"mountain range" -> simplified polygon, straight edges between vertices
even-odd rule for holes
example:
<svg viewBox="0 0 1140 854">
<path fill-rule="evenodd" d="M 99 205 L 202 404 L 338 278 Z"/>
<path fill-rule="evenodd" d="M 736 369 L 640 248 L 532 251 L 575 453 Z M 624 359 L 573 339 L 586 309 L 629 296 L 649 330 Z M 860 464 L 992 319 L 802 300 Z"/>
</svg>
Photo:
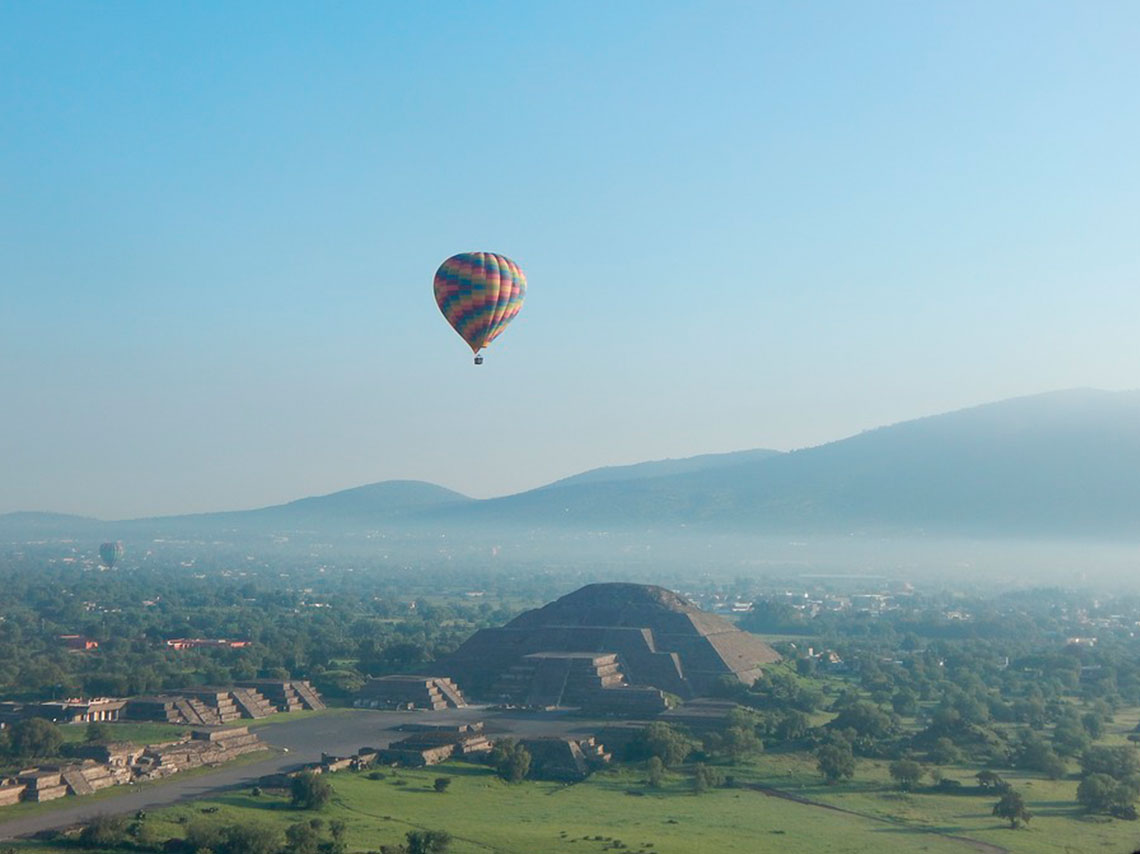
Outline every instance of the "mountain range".
<svg viewBox="0 0 1140 854">
<path fill-rule="evenodd" d="M 737 533 L 892 533 L 985 536 L 1085 536 L 1132 539 L 1140 535 L 1140 392 L 1109 392 L 1080 389 L 1012 399 L 878 428 L 842 440 L 794 451 L 751 450 L 596 469 L 515 495 L 478 501 L 433 484 L 414 481 L 388 481 L 255 510 L 111 522 L 54 514 L 18 513 L 0 516 L 0 535 L 10 538 L 53 535 L 87 536 L 92 532 L 260 532 L 300 530 L 339 532 L 375 529 L 432 532 L 469 529 L 586 530 L 677 530 L 686 528 Z"/>
</svg>

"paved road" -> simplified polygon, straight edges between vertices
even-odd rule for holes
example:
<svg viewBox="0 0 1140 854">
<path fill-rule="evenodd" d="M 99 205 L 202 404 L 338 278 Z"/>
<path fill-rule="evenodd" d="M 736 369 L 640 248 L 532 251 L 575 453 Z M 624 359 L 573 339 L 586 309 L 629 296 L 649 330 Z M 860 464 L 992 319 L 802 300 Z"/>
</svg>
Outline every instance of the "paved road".
<svg viewBox="0 0 1140 854">
<path fill-rule="evenodd" d="M 508 734 L 520 737 L 583 735 L 596 731 L 597 723 L 556 713 L 492 712 L 478 706 L 429 712 L 385 712 L 369 710 L 336 710 L 299 720 L 256 727 L 261 738 L 275 750 L 273 755 L 259 762 L 230 768 L 222 767 L 188 779 L 177 775 L 152 784 L 118 787 L 121 794 L 91 803 L 72 796 L 58 802 L 59 808 L 41 814 L 4 820 L 0 811 L 0 840 L 26 836 L 45 830 L 65 828 L 88 822 L 97 815 L 130 813 L 203 797 L 221 789 L 252 786 L 260 776 L 292 770 L 320 759 L 322 752 L 337 755 L 351 755 L 364 746 L 383 747 L 405 735 L 398 728 L 407 723 L 447 724 L 485 721 L 488 735 Z"/>
</svg>

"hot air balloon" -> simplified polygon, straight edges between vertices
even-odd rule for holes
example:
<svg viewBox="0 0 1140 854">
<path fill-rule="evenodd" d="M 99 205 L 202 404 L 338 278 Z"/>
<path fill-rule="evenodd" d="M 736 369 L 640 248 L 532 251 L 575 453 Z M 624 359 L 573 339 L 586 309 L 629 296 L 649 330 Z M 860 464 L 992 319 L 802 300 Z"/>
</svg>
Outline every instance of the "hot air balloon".
<svg viewBox="0 0 1140 854">
<path fill-rule="evenodd" d="M 101 561 L 106 568 L 111 569 L 115 564 L 124 554 L 124 547 L 121 541 L 102 543 L 99 547 L 99 553 Z"/>
<path fill-rule="evenodd" d="M 472 349 L 477 366 L 484 361 L 479 351 L 492 342 L 521 309 L 526 290 L 526 277 L 517 264 L 504 256 L 495 253 L 473 252 L 455 255 L 443 262 L 435 274 L 434 291 L 437 303 L 445 318 Z"/>
</svg>

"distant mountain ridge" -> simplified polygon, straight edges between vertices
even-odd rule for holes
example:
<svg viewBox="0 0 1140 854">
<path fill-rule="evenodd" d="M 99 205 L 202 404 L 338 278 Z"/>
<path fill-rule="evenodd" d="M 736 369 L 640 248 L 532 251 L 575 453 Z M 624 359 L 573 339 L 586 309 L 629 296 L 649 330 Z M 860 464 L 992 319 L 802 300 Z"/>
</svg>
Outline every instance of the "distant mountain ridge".
<svg viewBox="0 0 1140 854">
<path fill-rule="evenodd" d="M 467 510 L 489 522 L 499 519 L 533 523 L 552 518 L 592 527 L 636 524 L 658 526 L 698 525 L 745 532 L 885 532 L 1034 535 L 1049 534 L 1140 536 L 1140 393 L 1076 390 L 1008 400 L 878 428 L 843 440 L 729 466 L 624 484 L 574 485 L 562 490 L 542 490 L 481 502 Z"/>
<path fill-rule="evenodd" d="M 553 489 L 584 484 L 623 482 L 697 472 L 727 467 L 746 462 L 752 462 L 777 456 L 783 452 L 767 449 L 754 449 L 742 451 L 701 455 L 685 458 L 643 462 L 629 465 L 605 467 L 589 470 L 580 474 L 561 479 L 538 489 Z"/>
<path fill-rule="evenodd" d="M 982 535 L 1140 537 L 1140 392 L 1107 392 L 1084 389 L 1017 398 L 890 425 L 827 444 L 786 453 L 757 450 L 595 469 L 519 494 L 481 501 L 419 481 L 388 481 L 256 510 L 109 523 L 75 517 L 53 518 L 47 514 L 0 515 L 0 532 L 99 527 L 252 530 L 303 528 L 334 531 L 382 526 L 411 530 L 580 529 L 592 530 L 697 528 L 742 533 L 786 532 L 791 533 L 901 532 Z"/>
</svg>

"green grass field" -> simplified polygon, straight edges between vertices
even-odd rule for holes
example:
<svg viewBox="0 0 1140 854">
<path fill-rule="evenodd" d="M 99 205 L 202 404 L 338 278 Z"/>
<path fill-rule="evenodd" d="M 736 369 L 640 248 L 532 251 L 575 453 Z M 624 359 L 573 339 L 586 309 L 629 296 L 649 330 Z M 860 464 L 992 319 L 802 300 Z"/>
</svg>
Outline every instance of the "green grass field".
<svg viewBox="0 0 1140 854">
<path fill-rule="evenodd" d="M 482 766 L 453 763 L 422 770 L 383 770 L 383 779 L 369 780 L 368 774 L 340 773 L 329 778 L 335 788 L 335 801 L 319 815 L 327 821 L 336 817 L 347 822 L 350 852 L 378 851 L 380 845 L 399 842 L 410 829 L 443 829 L 454 835 L 453 854 L 476 852 L 575 854 L 621 850 L 641 854 L 831 852 L 846 854 L 894 854 L 954 852 L 989 854 L 1125 854 L 1140 848 L 1140 823 L 1085 815 L 1076 804 L 1077 763 L 1070 761 L 1070 778 L 1059 781 L 1003 769 L 999 773 L 1022 793 L 1033 816 L 1028 826 L 1014 831 L 990 813 L 997 796 L 971 793 L 977 766 L 942 767 L 943 776 L 962 781 L 967 793 L 950 794 L 921 785 L 912 792 L 899 792 L 890 779 L 886 761 L 860 760 L 854 781 L 825 786 L 810 754 L 775 750 L 723 771 L 734 776 L 739 786 L 693 795 L 687 771 L 670 774 L 663 789 L 648 788 L 638 767 L 610 770 L 577 785 L 531 782 L 509 787 Z M 280 829 L 313 814 L 291 810 L 283 793 L 232 793 L 152 812 L 146 823 L 152 840 L 181 836 L 190 822 L 260 823 Z M 1127 709 L 1109 726 L 1101 743 L 1121 743 L 1140 719 L 1140 709 Z M 132 740 L 166 739 L 176 727 L 139 723 Z M 63 850 L 43 843 L 20 843 L 16 850 L 42 854 Z M 320 713 L 301 712 L 257 721 L 257 727 Z M 431 783 L 440 775 L 454 778 L 446 794 L 434 793 Z M 768 787 L 808 803 L 772 795 L 751 787 Z"/>
<path fill-rule="evenodd" d="M 995 797 L 895 791 L 884 763 L 861 761 L 855 781 L 835 786 L 823 785 L 809 755 L 777 752 L 730 770 L 740 783 L 770 786 L 827 806 L 799 803 L 748 788 L 717 789 L 698 796 L 691 793 L 688 775 L 671 774 L 661 790 L 648 789 L 638 769 L 609 770 L 577 785 L 529 782 L 511 787 L 481 766 L 453 763 L 422 770 L 385 770 L 383 779 L 371 780 L 367 774 L 341 773 L 329 778 L 335 789 L 334 802 L 318 815 L 346 821 L 351 852 L 377 851 L 381 844 L 400 842 L 410 829 L 443 829 L 454 835 L 453 853 L 498 852 L 502 854 L 583 854 L 619 850 L 648 854 L 785 854 L 789 852 L 833 852 L 851 854 L 1010 852 L 1014 854 L 1127 854 L 1140 842 L 1140 823 L 1086 817 L 1075 807 L 1075 779 L 1054 782 L 1013 773 L 1002 774 L 1024 793 L 1034 816 L 1029 826 L 1015 831 L 990 814 Z M 145 821 L 152 839 L 180 836 L 191 822 L 258 823 L 280 829 L 315 814 L 289 809 L 285 793 L 267 792 L 257 797 L 246 790 L 152 812 Z M 16 850 L 43 854 L 64 849 L 24 842 Z M 437 776 L 452 776 L 452 785 L 443 795 L 432 790 Z M 947 769 L 947 775 L 969 782 L 976 768 Z"/>
<path fill-rule="evenodd" d="M 130 742 L 140 745 L 146 745 L 177 740 L 190 731 L 190 727 L 180 725 L 148 722 L 135 723 L 119 722 L 109 722 L 101 725 L 106 727 L 114 741 Z M 61 727 L 65 742 L 70 743 L 82 742 L 86 739 L 87 724 L 73 724 Z"/>
<path fill-rule="evenodd" d="M 787 791 L 798 796 L 898 824 L 900 831 L 925 828 L 953 835 L 961 835 L 1021 854 L 1127 854 L 1140 847 L 1140 823 L 1085 815 L 1076 802 L 1077 778 L 1055 781 L 1015 771 L 1000 770 L 1000 775 L 1022 793 L 1033 816 L 1028 826 L 1014 830 L 991 814 L 996 795 L 944 794 L 921 786 L 913 792 L 899 792 L 890 780 L 886 761 L 859 760 L 855 780 L 834 786 L 824 785 L 811 758 L 800 754 L 768 754 L 737 776 Z M 978 767 L 942 767 L 945 777 L 961 780 L 964 786 L 972 786 Z"/>
<path fill-rule="evenodd" d="M 365 774 L 339 774 L 331 778 L 335 789 L 334 803 L 321 813 L 324 818 L 342 818 L 348 825 L 350 851 L 378 850 L 380 844 L 400 842 L 410 829 L 444 829 L 456 837 L 451 850 L 457 854 L 492 851 L 507 854 L 588 854 L 614 849 L 616 839 L 630 851 L 663 854 L 757 854 L 761 852 L 825 851 L 832 852 L 958 852 L 971 849 L 958 842 L 922 832 L 904 833 L 884 823 L 775 798 L 751 790 L 723 789 L 697 796 L 690 793 L 687 779 L 675 774 L 661 792 L 647 789 L 636 772 L 624 771 L 599 774 L 586 783 L 570 786 L 548 783 L 504 784 L 484 767 L 456 763 L 425 770 L 403 770 L 373 781 Z M 147 821 L 160 839 L 181 834 L 188 822 L 206 820 L 224 823 L 256 821 L 282 829 L 309 814 L 290 810 L 283 794 L 230 794 L 154 813 Z M 433 792 L 432 783 L 437 776 L 451 776 L 454 782 L 445 794 Z"/>
</svg>

